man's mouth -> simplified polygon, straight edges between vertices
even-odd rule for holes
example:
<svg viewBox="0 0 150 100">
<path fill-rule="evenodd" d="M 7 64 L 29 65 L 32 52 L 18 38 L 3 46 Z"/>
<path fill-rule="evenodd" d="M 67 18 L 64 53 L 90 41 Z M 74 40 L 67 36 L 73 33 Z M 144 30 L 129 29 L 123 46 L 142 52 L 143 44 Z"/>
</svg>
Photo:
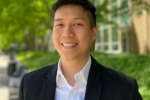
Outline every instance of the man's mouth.
<svg viewBox="0 0 150 100">
<path fill-rule="evenodd" d="M 64 46 L 74 46 L 78 44 L 76 43 L 74 44 L 61 44 Z"/>
</svg>

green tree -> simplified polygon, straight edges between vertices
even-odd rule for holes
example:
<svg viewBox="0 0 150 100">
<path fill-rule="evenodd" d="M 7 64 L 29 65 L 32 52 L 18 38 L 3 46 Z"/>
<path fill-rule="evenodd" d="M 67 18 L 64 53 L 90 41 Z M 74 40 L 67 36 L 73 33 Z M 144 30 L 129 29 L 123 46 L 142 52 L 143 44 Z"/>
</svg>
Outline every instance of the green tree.
<svg viewBox="0 0 150 100">
<path fill-rule="evenodd" d="M 21 1 L 15 0 L 0 0 L 0 5 L 1 3 L 0 10 L 0 15 L 1 13 L 0 20 L 1 25 L 0 32 L 0 36 L 2 40 L 1 42 L 1 46 L 4 48 L 9 48 L 10 44 L 13 43 L 20 43 L 31 40 L 32 39 L 37 35 L 43 37 L 41 36 L 46 35 L 49 37 L 48 35 L 51 35 L 47 32 L 50 31 L 52 28 L 53 14 L 51 10 L 52 4 L 57 0 L 19 0 Z M 31 44 L 32 44 L 33 41 L 28 42 Z"/>
<path fill-rule="evenodd" d="M 35 43 L 41 46 L 38 48 L 46 48 L 48 44 L 49 38 L 50 40 L 51 35 L 53 20 L 53 13 L 51 9 L 52 6 L 56 0 L 8 0 L 0 0 L 0 35 L 1 41 L 0 46 L 3 48 L 7 49 L 9 48 L 11 43 L 16 43 L 20 44 L 22 43 L 26 43 L 27 47 L 25 48 L 33 49 Z M 105 16 L 110 13 L 113 13 L 115 17 L 117 12 L 117 11 L 128 7 L 128 5 L 127 0 L 122 0 L 121 7 L 117 7 L 117 6 L 112 9 L 108 9 L 108 5 L 109 1 L 114 2 L 116 2 L 116 0 L 102 0 L 104 1 L 102 4 L 96 5 L 98 11 L 97 12 L 98 17 L 97 18 L 97 23 L 108 24 L 115 24 L 114 22 L 107 19 L 106 18 Z M 141 10 L 145 10 L 148 12 L 150 12 L 148 3 L 147 3 L 142 0 L 131 0 L 132 2 L 132 11 L 129 12 L 133 13 L 135 12 L 139 14 L 140 14 Z M 39 37 L 37 42 L 35 42 L 36 38 L 34 37 Z M 125 12 L 123 13 L 128 13 L 129 11 L 129 9 Z M 94 1 L 94 0 L 90 0 L 90 1 L 94 3 Z M 95 1 L 99 1 L 100 0 L 96 0 Z"/>
<path fill-rule="evenodd" d="M 94 0 L 97 1 L 96 7 L 97 9 L 97 21 L 103 24 L 117 24 L 114 21 L 110 20 L 108 20 L 108 14 L 112 14 L 112 17 L 116 17 L 118 12 L 118 11 L 125 10 L 120 14 L 129 14 L 131 17 L 131 15 L 136 13 L 137 15 L 137 16 L 142 14 L 143 9 L 144 10 L 148 13 L 150 14 L 150 3 L 147 2 L 149 1 L 141 0 L 120 0 L 121 3 L 120 6 L 117 6 L 117 0 L 103 0 L 103 3 L 98 2 L 101 0 Z M 113 6 L 110 10 L 108 6 L 110 4 L 113 4 L 116 3 L 116 6 Z"/>
</svg>

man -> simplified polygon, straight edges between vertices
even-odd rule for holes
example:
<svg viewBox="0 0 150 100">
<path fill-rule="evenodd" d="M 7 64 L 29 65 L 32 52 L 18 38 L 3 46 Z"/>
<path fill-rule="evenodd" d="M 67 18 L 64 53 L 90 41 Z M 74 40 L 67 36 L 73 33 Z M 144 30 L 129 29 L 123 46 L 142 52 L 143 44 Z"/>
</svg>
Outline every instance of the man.
<svg viewBox="0 0 150 100">
<path fill-rule="evenodd" d="M 60 60 L 56 64 L 48 66 L 30 73 L 26 74 L 22 80 L 20 88 L 20 100 L 142 100 L 141 96 L 138 91 L 138 88 L 136 80 L 119 72 L 114 71 L 99 64 L 94 59 L 89 53 L 91 43 L 95 40 L 97 36 L 97 32 L 95 12 L 95 7 L 87 0 L 58 0 L 53 6 L 54 15 L 53 38 L 53 42 L 56 49 L 60 55 Z"/>
</svg>

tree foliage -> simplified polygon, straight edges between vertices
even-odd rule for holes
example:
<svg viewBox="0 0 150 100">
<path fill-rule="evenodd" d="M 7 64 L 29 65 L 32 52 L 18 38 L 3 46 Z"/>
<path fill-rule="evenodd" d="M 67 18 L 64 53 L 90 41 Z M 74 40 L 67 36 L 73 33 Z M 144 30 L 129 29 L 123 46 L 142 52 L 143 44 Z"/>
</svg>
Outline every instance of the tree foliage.
<svg viewBox="0 0 150 100">
<path fill-rule="evenodd" d="M 45 41 L 43 37 L 44 36 L 46 36 L 46 44 L 51 34 L 52 27 L 53 21 L 53 13 L 51 9 L 52 6 L 56 0 L 0 0 L 0 37 L 1 41 L 0 46 L 3 48 L 9 48 L 11 43 L 22 43 L 26 41 L 29 41 L 28 44 L 32 44 L 32 42 L 34 42 L 35 37 L 38 36 L 41 38 L 41 42 Z M 97 21 L 98 23 L 107 24 L 114 24 L 114 22 L 109 20 L 108 20 L 106 16 L 111 13 L 115 16 L 117 15 L 117 11 L 120 10 L 127 8 L 128 8 L 128 0 L 121 0 L 121 6 L 119 7 L 115 6 L 111 9 L 108 8 L 109 1 L 111 1 L 111 3 L 116 2 L 116 0 L 102 0 L 105 2 L 101 3 L 98 3 L 97 8 L 97 16 L 98 14 Z M 144 9 L 148 12 L 150 12 L 148 3 L 147 3 L 142 0 L 131 0 L 132 2 L 132 8 L 131 13 L 138 12 L 139 12 L 143 9 Z M 127 9 L 127 10 L 122 13 L 128 13 L 129 11 L 129 9 Z M 99 0 L 94 0 L 97 1 L 101 1 Z"/>
<path fill-rule="evenodd" d="M 4 48 L 8 48 L 10 45 L 10 43 L 19 43 L 24 42 L 24 41 L 29 39 L 32 35 L 37 35 L 41 36 L 45 34 L 49 34 L 46 32 L 52 28 L 53 15 L 51 9 L 52 5 L 56 0 L 17 0 L 0 0 L 0 5 L 1 3 L 0 10 L 0 21 L 1 25 L 0 32 L 0 36 L 2 40 L 1 42 L 1 46 Z"/>
<path fill-rule="evenodd" d="M 120 4 L 118 7 L 117 2 L 117 0 L 103 0 L 103 2 L 100 2 L 100 0 L 95 0 L 97 1 L 96 5 L 97 11 L 97 22 L 99 22 L 103 24 L 115 24 L 116 26 L 116 22 L 112 21 L 113 20 L 108 20 L 108 16 L 110 13 L 112 17 L 117 17 L 117 14 L 120 13 L 123 17 L 124 15 L 124 18 L 128 16 L 126 16 L 128 13 L 129 17 L 128 15 L 129 18 L 132 14 L 141 15 L 143 10 L 144 10 L 148 13 L 150 14 L 150 3 L 146 2 L 148 1 L 142 0 L 120 0 Z M 111 8 L 108 7 L 111 6 Z M 119 10 L 121 12 L 118 12 Z"/>
</svg>

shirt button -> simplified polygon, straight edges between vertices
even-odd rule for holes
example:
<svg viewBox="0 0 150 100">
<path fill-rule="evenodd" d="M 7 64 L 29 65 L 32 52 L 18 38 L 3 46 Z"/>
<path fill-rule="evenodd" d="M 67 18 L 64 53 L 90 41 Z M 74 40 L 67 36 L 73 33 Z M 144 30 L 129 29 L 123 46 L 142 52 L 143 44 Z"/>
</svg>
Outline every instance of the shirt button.
<svg viewBox="0 0 150 100">
<path fill-rule="evenodd" d="M 75 91 L 71 90 L 71 94 L 74 94 L 74 92 Z"/>
<path fill-rule="evenodd" d="M 78 76 L 77 74 L 76 80 L 78 81 L 80 78 L 79 74 Z"/>
</svg>

